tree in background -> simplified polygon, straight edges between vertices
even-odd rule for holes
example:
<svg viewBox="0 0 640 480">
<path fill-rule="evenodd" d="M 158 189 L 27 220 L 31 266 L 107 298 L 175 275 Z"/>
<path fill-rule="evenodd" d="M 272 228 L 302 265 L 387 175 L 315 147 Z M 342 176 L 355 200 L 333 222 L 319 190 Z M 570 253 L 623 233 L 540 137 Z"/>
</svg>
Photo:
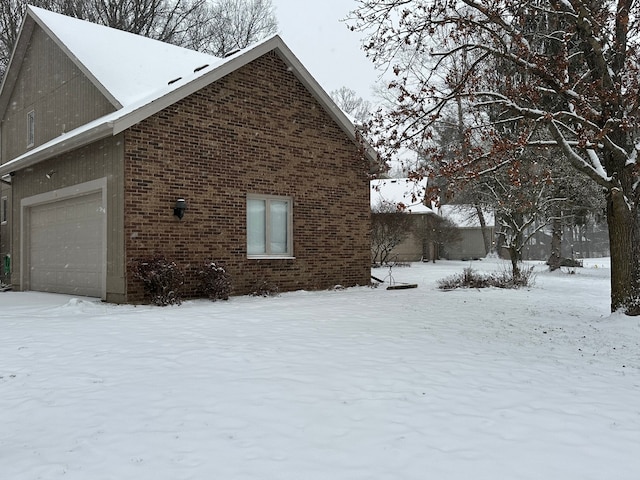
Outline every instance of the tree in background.
<svg viewBox="0 0 640 480">
<path fill-rule="evenodd" d="M 355 91 L 347 87 L 342 87 L 338 89 L 330 92 L 330 96 L 337 105 L 359 125 L 364 125 L 368 120 L 372 114 L 373 108 L 370 102 L 358 96 Z"/>
<path fill-rule="evenodd" d="M 370 102 L 358 96 L 355 91 L 347 87 L 342 87 L 329 93 L 336 104 L 350 119 L 354 124 L 358 135 L 360 136 L 361 144 L 368 148 L 373 142 L 367 135 L 367 131 L 363 127 L 372 116 L 372 106 Z M 389 167 L 383 160 L 377 157 L 375 163 L 370 166 L 370 173 L 376 178 L 389 178 Z"/>
<path fill-rule="evenodd" d="M 27 5 L 29 4 L 69 16 L 89 21 L 221 57 L 278 32 L 278 24 L 271 0 L 29 0 L 1 0 L 0 5 L 0 77 L 2 77 L 10 59 Z"/>
<path fill-rule="evenodd" d="M 17 39 L 24 12 L 26 8 L 26 2 L 19 0 L 5 0 L 0 3 L 0 78 L 4 78 L 4 74 Z"/>
<path fill-rule="evenodd" d="M 410 215 L 389 204 L 382 204 L 375 206 L 372 210 L 371 230 L 372 252 L 372 264 L 385 265 L 389 263 L 392 250 L 407 239 L 411 230 L 411 220 Z"/>
<path fill-rule="evenodd" d="M 549 255 L 547 262 L 551 271 L 558 270 L 568 255 L 573 259 L 574 251 L 562 253 L 563 236 L 566 228 L 571 234 L 576 226 L 585 227 L 589 224 L 598 223 L 597 219 L 601 217 L 606 206 L 601 189 L 594 182 L 584 182 L 581 178 L 567 173 L 562 165 L 554 165 L 557 170 L 552 172 L 552 184 L 550 188 L 552 194 L 561 201 L 553 203 L 550 214 L 551 218 L 551 239 Z"/>
<path fill-rule="evenodd" d="M 508 169 L 517 173 L 532 152 L 555 148 L 563 153 L 552 160 L 563 165 L 572 175 L 594 183 L 605 192 L 611 257 L 611 310 L 621 310 L 630 315 L 640 315 L 640 191 L 638 153 L 640 149 L 640 6 L 632 0 L 523 0 L 516 2 L 508 0 L 485 1 L 469 0 L 358 0 L 358 7 L 353 14 L 352 28 L 368 33 L 365 49 L 376 63 L 390 66 L 397 78 L 389 84 L 398 99 L 395 108 L 378 116 L 373 132 L 386 140 L 379 145 L 390 154 L 410 142 L 428 142 L 438 118 L 459 98 L 463 98 L 478 120 L 465 128 L 465 136 L 482 139 L 461 149 L 446 170 L 449 175 L 463 175 L 472 178 Z M 402 62 L 398 61 L 398 52 L 403 52 Z M 505 125 L 509 127 L 509 135 L 504 135 Z"/>
<path fill-rule="evenodd" d="M 443 254 L 442 249 L 459 242 L 463 239 L 458 227 L 450 220 L 435 213 L 432 214 L 425 214 L 416 216 L 416 221 L 414 221 L 411 230 L 414 236 L 421 241 L 423 261 L 431 260 L 434 263 Z"/>
<path fill-rule="evenodd" d="M 181 45 L 193 49 L 221 57 L 242 49 L 267 37 L 278 33 L 278 23 L 271 0 L 205 0 L 199 8 L 199 18 L 207 20 L 195 23 L 195 28 L 187 30 L 187 40 Z"/>
</svg>

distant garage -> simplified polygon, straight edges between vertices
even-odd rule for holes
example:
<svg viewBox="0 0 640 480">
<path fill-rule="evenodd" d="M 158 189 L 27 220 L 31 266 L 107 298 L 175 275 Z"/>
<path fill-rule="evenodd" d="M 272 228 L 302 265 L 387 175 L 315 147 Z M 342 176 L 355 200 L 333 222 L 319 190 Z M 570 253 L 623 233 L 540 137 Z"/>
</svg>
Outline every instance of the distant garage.
<svg viewBox="0 0 640 480">
<path fill-rule="evenodd" d="M 105 213 L 102 190 L 89 193 L 44 203 L 35 204 L 27 207 L 26 216 L 26 246 L 23 259 L 27 262 L 28 284 L 30 290 L 96 297 L 104 297 L 106 244 L 105 227 Z"/>
</svg>

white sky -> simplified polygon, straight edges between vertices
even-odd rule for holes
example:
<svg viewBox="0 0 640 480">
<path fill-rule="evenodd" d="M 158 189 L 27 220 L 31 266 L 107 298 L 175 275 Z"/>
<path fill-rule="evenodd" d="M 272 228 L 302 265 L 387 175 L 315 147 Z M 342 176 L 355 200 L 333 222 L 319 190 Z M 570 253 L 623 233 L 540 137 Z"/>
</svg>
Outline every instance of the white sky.
<svg viewBox="0 0 640 480">
<path fill-rule="evenodd" d="M 272 0 L 279 24 L 281 37 L 293 52 L 320 84 L 328 93 L 343 86 L 350 88 L 363 98 L 375 102 L 371 87 L 378 82 L 379 72 L 375 70 L 372 63 L 361 48 L 361 35 L 350 31 L 342 20 L 357 6 L 355 0 Z"/>
</svg>

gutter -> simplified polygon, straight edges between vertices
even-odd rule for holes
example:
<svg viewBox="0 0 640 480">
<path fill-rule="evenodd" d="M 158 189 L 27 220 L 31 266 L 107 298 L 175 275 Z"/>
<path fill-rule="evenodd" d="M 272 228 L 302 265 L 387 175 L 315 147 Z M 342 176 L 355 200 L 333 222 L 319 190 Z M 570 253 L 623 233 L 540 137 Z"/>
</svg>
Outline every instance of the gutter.
<svg viewBox="0 0 640 480">
<path fill-rule="evenodd" d="M 71 151 L 107 137 L 113 135 L 113 122 L 103 122 L 87 130 L 84 130 L 73 135 L 66 134 L 55 138 L 44 144 L 4 164 L 0 165 L 0 177 L 31 167 L 45 160 Z"/>
</svg>

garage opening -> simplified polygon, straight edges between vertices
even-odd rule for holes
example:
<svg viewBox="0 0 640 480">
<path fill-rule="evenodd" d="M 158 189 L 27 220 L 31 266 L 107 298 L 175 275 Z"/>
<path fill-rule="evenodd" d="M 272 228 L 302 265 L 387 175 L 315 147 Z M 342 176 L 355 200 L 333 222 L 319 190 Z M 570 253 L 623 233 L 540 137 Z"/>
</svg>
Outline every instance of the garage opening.
<svg viewBox="0 0 640 480">
<path fill-rule="evenodd" d="M 104 217 L 105 213 L 102 191 L 95 192 L 31 206 L 28 213 L 28 239 L 26 256 L 29 279 L 27 287 L 31 290 L 97 297 L 103 297 L 105 274 L 105 246 Z"/>
</svg>

